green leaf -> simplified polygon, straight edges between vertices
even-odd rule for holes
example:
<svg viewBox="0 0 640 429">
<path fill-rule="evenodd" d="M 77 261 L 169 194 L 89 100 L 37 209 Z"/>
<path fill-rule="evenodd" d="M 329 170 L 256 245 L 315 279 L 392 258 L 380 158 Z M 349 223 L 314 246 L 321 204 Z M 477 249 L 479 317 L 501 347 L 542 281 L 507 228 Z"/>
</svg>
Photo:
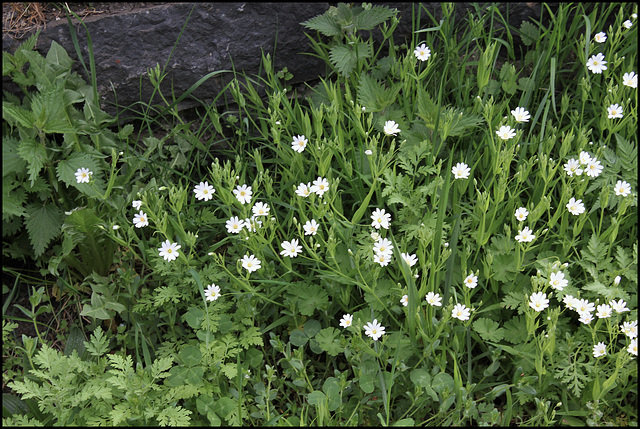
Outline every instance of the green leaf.
<svg viewBox="0 0 640 429">
<path fill-rule="evenodd" d="M 324 311 L 329 305 L 328 295 L 324 288 L 318 285 L 303 285 L 297 284 L 290 287 L 290 292 L 298 298 L 298 305 L 301 315 L 310 316 L 316 311 Z"/>
<path fill-rule="evenodd" d="M 18 152 L 19 142 L 18 140 L 12 137 L 4 137 L 2 143 L 2 173 L 3 177 L 13 173 L 20 173 L 26 170 L 26 165 L 24 160 L 20 156 Z"/>
<path fill-rule="evenodd" d="M 328 377 L 323 384 L 322 390 L 326 395 L 328 402 L 328 407 L 329 411 L 334 411 L 339 408 L 342 403 L 341 390 L 339 381 L 334 377 Z"/>
<path fill-rule="evenodd" d="M 325 14 L 317 16 L 301 23 L 304 26 L 309 29 L 318 31 L 327 36 L 331 37 L 336 36 L 341 34 L 342 29 L 338 22 L 336 18 L 325 13 Z"/>
<path fill-rule="evenodd" d="M 473 328 L 480 336 L 483 340 L 489 341 L 498 342 L 504 338 L 505 328 L 500 328 L 498 323 L 490 319 L 486 318 L 478 318 L 473 324 Z"/>
<path fill-rule="evenodd" d="M 108 344 L 109 344 L 109 340 L 104 334 L 102 329 L 99 325 L 92 334 L 89 342 L 84 342 L 84 345 L 87 351 L 93 356 L 99 357 L 106 353 L 109 349 Z"/>
<path fill-rule="evenodd" d="M 25 208 L 26 213 L 25 218 L 25 226 L 36 256 L 42 255 L 50 242 L 60 234 L 63 221 L 63 213 L 60 208 L 52 205 L 30 204 Z"/>
<path fill-rule="evenodd" d="M 365 107 L 368 112 L 377 112 L 382 110 L 394 103 L 401 88 L 401 85 L 395 85 L 390 89 L 385 88 L 378 80 L 368 74 L 364 73 L 360 77 L 358 85 L 358 94 L 357 96 L 358 102 L 361 106 Z"/>
<path fill-rule="evenodd" d="M 432 389 L 439 394 L 447 390 L 452 393 L 454 386 L 454 381 L 452 376 L 446 373 L 442 372 L 434 376 L 431 385 Z"/>
<path fill-rule="evenodd" d="M 396 9 L 392 9 L 386 6 L 373 6 L 371 9 L 363 11 L 355 17 L 355 26 L 357 30 L 371 30 L 396 15 L 397 11 Z"/>
<path fill-rule="evenodd" d="M 327 328 L 323 329 L 315 336 L 315 340 L 317 341 L 320 348 L 332 356 L 336 356 L 344 350 L 340 343 L 339 338 L 341 334 L 337 329 L 332 327 Z"/>
<path fill-rule="evenodd" d="M 81 192 L 89 196 L 99 196 L 104 195 L 105 186 L 102 180 L 99 176 L 102 171 L 99 161 L 93 156 L 85 153 L 75 153 L 67 159 L 59 163 L 56 170 L 58 179 L 63 182 L 68 186 L 73 186 Z M 79 168 L 87 168 L 93 173 L 92 177 L 93 183 L 78 183 L 75 174 Z"/>
<path fill-rule="evenodd" d="M 27 170 L 29 174 L 29 178 L 32 183 L 36 180 L 36 178 L 44 166 L 47 159 L 47 153 L 44 146 L 33 139 L 25 139 L 20 142 L 18 149 L 18 153 L 22 159 L 26 161 L 28 164 Z"/>
<path fill-rule="evenodd" d="M 527 21 L 522 21 L 520 28 L 520 34 L 522 41 L 525 46 L 529 46 L 536 42 L 540 39 L 539 28 Z"/>
<path fill-rule="evenodd" d="M 3 220 L 9 220 L 12 216 L 22 217 L 25 213 L 24 205 L 26 202 L 27 196 L 24 190 L 18 182 L 9 177 L 3 178 L 2 199 L 2 204 Z"/>
<path fill-rule="evenodd" d="M 244 348 L 244 349 L 248 349 L 253 346 L 263 346 L 263 340 L 261 332 L 259 328 L 252 326 L 243 331 L 240 335 L 239 342 L 240 340 L 240 346 Z"/>
<path fill-rule="evenodd" d="M 73 64 L 73 62 L 64 48 L 55 41 L 52 40 L 50 48 L 47 54 L 46 59 L 49 64 L 54 64 L 60 66 L 65 69 L 70 70 Z"/>
<path fill-rule="evenodd" d="M 411 381 L 418 387 L 425 388 L 431 385 L 431 378 L 428 372 L 423 369 L 419 368 L 412 371 L 410 375 Z"/>
<path fill-rule="evenodd" d="M 3 119 L 7 120 L 10 123 L 14 124 L 16 123 L 23 127 L 27 129 L 32 129 L 34 126 L 35 120 L 32 112 L 17 106 L 11 103 L 3 101 L 3 110 L 2 108 Z"/>
<path fill-rule="evenodd" d="M 339 73 L 344 76 L 349 76 L 350 74 L 355 68 L 359 60 L 370 58 L 372 55 L 372 47 L 370 43 L 362 42 L 355 42 L 352 44 L 343 44 L 334 46 L 330 51 L 329 55 L 331 63 L 335 66 Z"/>
<path fill-rule="evenodd" d="M 179 354 L 179 358 L 183 363 L 187 367 L 192 367 L 200 363 L 202 359 L 202 354 L 199 348 L 191 345 L 187 345 L 181 350 Z"/>
<path fill-rule="evenodd" d="M 319 406 L 323 404 L 324 404 L 327 399 L 327 397 L 324 392 L 318 391 L 312 391 L 312 392 L 308 394 L 307 399 L 310 405 Z"/>
<path fill-rule="evenodd" d="M 521 315 L 519 316 L 512 317 L 504 323 L 504 339 L 509 342 L 513 344 L 517 344 L 523 342 L 527 339 L 528 333 L 526 329 L 526 320 L 524 316 Z M 520 305 L 522 301 L 518 301 L 518 305 Z"/>
<path fill-rule="evenodd" d="M 290 343 L 297 347 L 301 347 L 305 345 L 309 340 L 309 338 L 302 330 L 298 329 L 297 329 L 290 333 Z"/>
</svg>

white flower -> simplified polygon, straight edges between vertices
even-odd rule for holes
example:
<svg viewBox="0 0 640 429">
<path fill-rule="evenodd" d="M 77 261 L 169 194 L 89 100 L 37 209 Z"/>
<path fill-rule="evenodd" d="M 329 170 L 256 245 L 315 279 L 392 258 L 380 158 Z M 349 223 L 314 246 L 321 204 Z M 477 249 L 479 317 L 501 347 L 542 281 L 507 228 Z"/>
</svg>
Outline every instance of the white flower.
<svg viewBox="0 0 640 429">
<path fill-rule="evenodd" d="M 296 194 L 302 197 L 308 197 L 311 193 L 311 183 L 300 183 L 297 188 L 295 192 L 296 192 Z"/>
<path fill-rule="evenodd" d="M 580 163 L 576 160 L 572 158 L 565 164 L 564 165 L 564 169 L 569 176 L 572 176 L 574 173 L 577 177 L 581 175 L 583 171 L 580 167 Z"/>
<path fill-rule="evenodd" d="M 609 302 L 609 304 L 616 313 L 622 313 L 628 311 L 630 311 L 630 309 L 626 307 L 627 303 L 622 299 L 620 299 L 617 301 L 613 300 Z"/>
<path fill-rule="evenodd" d="M 596 177 L 600 175 L 603 169 L 602 165 L 600 163 L 596 158 L 592 158 L 590 164 L 589 162 L 585 168 L 585 170 L 586 174 L 590 177 Z"/>
<path fill-rule="evenodd" d="M 633 320 L 635 321 L 628 322 L 624 322 L 623 325 L 620 325 L 620 328 L 625 335 L 632 339 L 637 337 L 638 330 L 637 329 L 637 320 Z"/>
<path fill-rule="evenodd" d="M 221 295 L 220 292 L 220 288 L 214 284 L 212 284 L 207 286 L 207 290 L 205 292 L 205 296 L 208 301 L 214 301 L 218 299 Z"/>
<path fill-rule="evenodd" d="M 391 220 L 391 215 L 385 212 L 385 209 L 376 208 L 373 212 L 371 216 L 372 221 L 371 226 L 377 229 L 383 228 L 388 230 L 389 224 Z"/>
<path fill-rule="evenodd" d="M 623 118 L 623 107 L 618 105 L 619 104 L 613 104 L 607 108 L 608 118 L 610 119 L 619 118 Z"/>
<path fill-rule="evenodd" d="M 373 154 L 372 150 L 368 149 L 363 152 L 367 155 L 371 155 Z"/>
<path fill-rule="evenodd" d="M 568 285 L 568 281 L 565 277 L 564 273 L 561 271 L 557 271 L 559 272 L 551 273 L 549 281 L 549 284 L 553 289 L 561 291 Z"/>
<path fill-rule="evenodd" d="M 633 355 L 638 356 L 638 351 L 637 338 L 635 338 L 631 340 L 629 345 L 627 349 L 628 352 Z"/>
<path fill-rule="evenodd" d="M 622 25 L 627 29 L 630 29 L 632 26 L 633 25 L 631 21 L 629 20 L 625 20 Z"/>
<path fill-rule="evenodd" d="M 344 314 L 340 321 L 340 325 L 341 327 L 346 328 L 352 325 L 353 317 L 352 315 L 348 314 Z"/>
<path fill-rule="evenodd" d="M 408 267 L 413 267 L 418 261 L 417 256 L 416 254 L 412 254 L 410 255 L 407 253 L 401 253 L 401 256 L 404 261 L 410 266 Z"/>
<path fill-rule="evenodd" d="M 254 216 L 267 216 L 269 213 L 270 209 L 268 205 L 268 204 L 260 202 L 256 202 L 254 206 L 252 207 L 252 211 Z"/>
<path fill-rule="evenodd" d="M 432 292 L 430 292 L 426 294 L 425 298 L 428 303 L 433 306 L 442 306 L 442 302 L 441 304 L 442 298 L 439 294 Z"/>
<path fill-rule="evenodd" d="M 374 261 L 383 267 L 388 265 L 392 258 L 391 253 L 378 253 L 380 254 L 375 254 Z"/>
<path fill-rule="evenodd" d="M 421 61 L 425 61 L 429 59 L 431 54 L 431 53 L 430 49 L 425 45 L 427 44 L 422 44 L 418 46 L 417 46 L 414 51 L 414 56 Z"/>
<path fill-rule="evenodd" d="M 528 122 L 530 118 L 530 113 L 522 107 L 517 107 L 517 108 L 511 111 L 511 113 L 514 117 L 517 122 Z"/>
<path fill-rule="evenodd" d="M 179 255 L 177 250 L 182 247 L 176 243 L 172 243 L 168 240 L 167 240 L 161 244 L 161 248 L 158 248 L 159 254 L 161 256 L 168 261 L 172 261 L 176 259 Z"/>
<path fill-rule="evenodd" d="M 374 243 L 374 251 L 377 255 L 381 254 L 392 255 L 394 246 L 393 245 L 391 241 L 386 238 L 381 238 Z"/>
<path fill-rule="evenodd" d="M 467 164 L 458 162 L 452 169 L 452 173 L 454 174 L 454 178 L 457 179 L 466 179 L 469 177 L 470 173 L 470 169 Z"/>
<path fill-rule="evenodd" d="M 246 255 L 241 259 L 242 263 L 242 267 L 246 269 L 249 273 L 256 271 L 261 268 L 261 261 L 258 259 L 253 255 Z"/>
<path fill-rule="evenodd" d="M 375 241 L 379 240 L 380 238 L 380 234 L 375 231 L 372 231 L 370 235 L 371 239 Z"/>
<path fill-rule="evenodd" d="M 400 301 L 401 304 L 406 307 L 407 305 L 408 307 L 408 295 L 403 295 L 403 296 Z"/>
<path fill-rule="evenodd" d="M 616 286 L 620 284 L 621 280 L 621 277 L 620 276 L 616 276 L 614 279 L 614 283 Z"/>
<path fill-rule="evenodd" d="M 602 304 L 597 306 L 597 310 L 596 315 L 599 318 L 607 318 L 611 317 L 612 313 L 612 309 L 610 305 L 606 304 Z"/>
<path fill-rule="evenodd" d="M 113 230 L 116 230 L 120 228 L 120 226 L 116 224 L 115 223 L 112 227 Z"/>
<path fill-rule="evenodd" d="M 313 180 L 313 185 L 311 186 L 310 191 L 315 193 L 319 196 L 322 197 L 323 194 L 329 190 L 329 184 L 327 179 L 326 178 L 318 177 L 314 182 Z"/>
<path fill-rule="evenodd" d="M 578 312 L 579 316 L 579 321 L 584 324 L 589 324 L 592 320 L 593 322 L 594 318 L 592 314 L 590 312 L 586 311 L 581 311 L 583 312 Z"/>
<path fill-rule="evenodd" d="M 563 298 L 563 303 L 565 303 L 566 308 L 570 310 L 574 310 L 577 302 L 579 301 L 571 295 L 565 295 Z"/>
<path fill-rule="evenodd" d="M 529 306 L 538 312 L 542 311 L 549 306 L 549 301 L 547 298 L 545 293 L 539 292 L 535 292 L 530 297 Z"/>
<path fill-rule="evenodd" d="M 597 53 L 599 54 L 593 56 L 588 60 L 586 64 L 588 68 L 592 73 L 596 74 L 600 74 L 607 69 L 607 63 L 604 59 L 604 55 L 601 53 Z"/>
<path fill-rule="evenodd" d="M 593 356 L 597 358 L 606 355 L 606 347 L 604 343 L 600 342 L 593 346 Z"/>
<path fill-rule="evenodd" d="M 398 124 L 394 121 L 386 121 L 384 127 L 384 132 L 386 135 L 395 135 L 402 131 L 398 128 Z"/>
<path fill-rule="evenodd" d="M 308 142 L 308 141 L 304 135 L 299 135 L 294 137 L 292 142 L 291 145 L 293 150 L 299 153 L 302 153 L 305 149 Z"/>
<path fill-rule="evenodd" d="M 478 283 L 477 282 L 477 276 L 474 275 L 474 274 L 470 274 L 465 278 L 464 283 L 469 289 L 472 289 L 476 287 Z"/>
<path fill-rule="evenodd" d="M 506 140 L 513 138 L 516 134 L 515 130 L 511 129 L 511 127 L 509 126 L 501 126 L 497 132 L 496 130 L 496 133 L 501 139 Z"/>
<path fill-rule="evenodd" d="M 529 213 L 527 209 L 523 207 L 519 207 L 515 212 L 515 214 L 514 214 L 518 221 L 522 222 L 522 221 L 526 220 L 527 217 Z"/>
<path fill-rule="evenodd" d="M 134 200 L 133 202 L 132 200 L 132 205 L 135 210 L 140 210 L 141 204 L 142 206 L 142 201 L 140 200 Z"/>
<path fill-rule="evenodd" d="M 215 189 L 205 181 L 206 182 L 201 182 L 195 186 L 194 191 L 195 195 L 198 200 L 203 200 L 207 201 L 210 200 L 215 192 Z"/>
<path fill-rule="evenodd" d="M 78 183 L 89 183 L 91 175 L 94 174 L 89 169 L 85 168 L 79 168 L 76 172 L 75 174 L 77 182 Z"/>
<path fill-rule="evenodd" d="M 605 33 L 603 32 L 598 32 L 594 37 L 595 42 L 599 43 L 603 43 L 606 41 L 607 37 Z"/>
<path fill-rule="evenodd" d="M 470 316 L 470 309 L 468 309 L 465 305 L 461 304 L 456 304 L 452 310 L 452 317 L 458 319 L 462 321 L 468 320 Z"/>
<path fill-rule="evenodd" d="M 252 191 L 251 186 L 247 186 L 246 184 L 241 185 L 243 186 L 238 185 L 236 189 L 233 192 L 240 203 L 244 205 L 250 203 L 252 194 Z"/>
<path fill-rule="evenodd" d="M 578 299 L 574 304 L 575 309 L 578 313 L 582 313 L 586 312 L 590 313 L 594 311 L 595 309 L 595 304 L 588 301 L 589 300 L 583 299 Z"/>
<path fill-rule="evenodd" d="M 580 155 L 579 156 L 579 161 L 581 165 L 585 165 L 591 162 L 591 158 L 589 153 L 585 151 L 581 151 Z"/>
<path fill-rule="evenodd" d="M 625 181 L 618 180 L 616 184 L 614 189 L 616 195 L 625 197 L 629 195 L 631 191 L 631 187 L 630 184 Z"/>
<path fill-rule="evenodd" d="M 364 325 L 365 334 L 370 337 L 377 341 L 381 336 L 385 334 L 385 327 L 378 323 L 377 319 L 374 319 L 373 322 L 369 322 Z"/>
<path fill-rule="evenodd" d="M 572 197 L 566 205 L 567 208 L 571 214 L 576 215 L 576 216 L 581 214 L 584 213 L 585 209 L 584 204 L 583 204 L 581 199 L 577 200 L 576 199 Z"/>
<path fill-rule="evenodd" d="M 305 233 L 305 235 L 316 235 L 316 234 L 318 230 L 319 226 L 315 219 L 311 219 L 311 220 L 306 222 L 303 226 Z"/>
<path fill-rule="evenodd" d="M 244 226 L 244 222 L 240 220 L 237 216 L 233 216 L 228 220 L 226 222 L 226 226 L 228 233 L 233 233 L 237 234 L 238 233 L 242 230 Z"/>
<path fill-rule="evenodd" d="M 141 228 L 149 225 L 148 218 L 146 214 L 141 210 L 138 214 L 134 215 L 133 222 L 136 228 Z"/>
<path fill-rule="evenodd" d="M 302 251 L 302 246 L 298 245 L 298 239 L 293 239 L 290 241 L 282 241 L 281 245 L 283 249 L 280 253 L 281 255 L 291 257 L 289 258 L 297 257 L 298 253 Z"/>
<path fill-rule="evenodd" d="M 634 71 L 629 72 L 631 73 L 625 73 L 623 76 L 623 84 L 628 87 L 637 88 L 637 73 L 636 75 Z"/>
<path fill-rule="evenodd" d="M 528 228 L 530 227 L 525 227 L 523 230 L 519 230 L 519 234 L 515 236 L 515 239 L 520 242 L 529 242 L 533 241 L 534 238 L 535 240 L 535 235 L 532 234 L 533 231 Z"/>
</svg>

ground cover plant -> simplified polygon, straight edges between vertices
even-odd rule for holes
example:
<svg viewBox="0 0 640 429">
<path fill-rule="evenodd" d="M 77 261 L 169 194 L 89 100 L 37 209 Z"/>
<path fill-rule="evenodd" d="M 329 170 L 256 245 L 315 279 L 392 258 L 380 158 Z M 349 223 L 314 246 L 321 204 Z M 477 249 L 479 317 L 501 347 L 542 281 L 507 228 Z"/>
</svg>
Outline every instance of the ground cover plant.
<svg viewBox="0 0 640 429">
<path fill-rule="evenodd" d="M 202 103 L 201 121 L 189 124 L 176 108 L 177 96 L 163 94 L 158 83 L 167 77 L 160 65 L 148 72 L 159 96 L 122 111 L 138 118 L 137 126 L 123 126 L 100 109 L 91 60 L 85 59 L 91 84 L 71 71 L 70 56 L 54 42 L 45 58 L 33 51 L 35 36 L 13 54 L 3 53 L 3 73 L 21 86 L 25 96 L 3 95 L 3 257 L 16 262 L 3 267 L 3 383 L 11 391 L 3 395 L 3 425 L 622 425 L 637 425 L 637 6 L 632 3 L 542 5 L 542 20 L 510 26 L 494 5 L 473 5 L 463 22 L 457 21 L 453 4 L 441 4 L 442 16 L 433 16 L 417 3 L 412 17 L 401 17 L 390 7 L 340 4 L 300 25 L 310 38 L 310 53 L 326 61 L 327 75 L 302 95 L 288 84 L 289 71 L 273 69 L 273 56 L 264 53 L 260 76 L 236 76 L 219 96 L 227 106 Z M 393 40 L 399 18 L 413 20 L 412 40 Z M 13 334 L 22 321 L 33 323 L 34 336 Z M 150 130 L 159 121 L 171 127 L 161 140 Z M 29 295 L 24 305 L 12 302 L 22 289 Z M 382 33 L 382 41 L 374 44 L 372 30 Z M 196 85 L 184 96 L 198 97 Z"/>
</svg>

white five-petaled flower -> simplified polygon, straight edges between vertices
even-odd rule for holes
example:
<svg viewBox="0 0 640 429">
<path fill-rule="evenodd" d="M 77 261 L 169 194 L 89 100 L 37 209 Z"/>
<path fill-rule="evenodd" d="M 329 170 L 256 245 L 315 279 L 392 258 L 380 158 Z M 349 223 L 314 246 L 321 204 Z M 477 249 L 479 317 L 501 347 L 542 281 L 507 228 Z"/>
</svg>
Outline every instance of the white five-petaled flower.
<svg viewBox="0 0 640 429">
<path fill-rule="evenodd" d="M 311 193 L 311 183 L 300 183 L 297 188 L 295 192 L 296 192 L 296 194 L 302 197 L 308 197 Z"/>
<path fill-rule="evenodd" d="M 383 228 L 388 230 L 390 221 L 391 221 L 391 217 L 390 213 L 386 213 L 384 209 L 376 208 L 373 212 L 371 216 L 372 221 L 371 226 L 377 229 Z"/>
<path fill-rule="evenodd" d="M 381 254 L 392 255 L 394 246 L 393 245 L 391 241 L 386 238 L 379 238 L 374 244 L 374 251 L 377 255 Z"/>
<path fill-rule="evenodd" d="M 592 73 L 596 74 L 600 74 L 607 69 L 607 61 L 604 60 L 604 56 L 601 52 L 596 55 L 593 55 L 587 62 L 586 64 L 588 68 Z"/>
<path fill-rule="evenodd" d="M 618 180 L 614 188 L 615 192 L 615 195 L 621 196 L 625 197 L 629 195 L 631 191 L 631 187 L 630 184 L 625 181 Z"/>
<path fill-rule="evenodd" d="M 635 338 L 631 340 L 629 345 L 627 349 L 628 352 L 633 355 L 638 356 L 638 351 L 637 338 Z"/>
<path fill-rule="evenodd" d="M 568 160 L 566 164 L 564 165 L 564 169 L 569 176 L 573 176 L 574 173 L 577 177 L 581 175 L 583 171 L 580 167 L 580 163 L 576 160 L 572 158 Z"/>
<path fill-rule="evenodd" d="M 307 221 L 303 226 L 305 233 L 305 235 L 316 235 L 317 232 L 319 228 L 319 226 L 315 219 L 310 219 L 312 220 Z"/>
<path fill-rule="evenodd" d="M 567 208 L 570 213 L 577 216 L 585 212 L 585 208 L 583 203 L 581 199 L 577 200 L 576 199 L 572 197 L 566 205 Z"/>
<path fill-rule="evenodd" d="M 530 114 L 525 108 L 521 107 L 517 107 L 517 108 L 511 111 L 511 113 L 514 117 L 514 119 L 518 122 L 528 122 L 530 118 Z"/>
<path fill-rule="evenodd" d="M 284 249 L 280 253 L 281 255 L 286 256 L 293 258 L 298 256 L 298 253 L 302 251 L 302 246 L 299 245 L 297 239 L 293 239 L 290 241 L 283 241 L 280 246 Z"/>
<path fill-rule="evenodd" d="M 135 210 L 140 210 L 142 203 L 142 201 L 140 200 L 134 200 L 133 202 L 132 200 L 132 205 Z"/>
<path fill-rule="evenodd" d="M 207 201 L 213 198 L 213 194 L 215 193 L 215 189 L 206 181 L 202 182 L 195 186 L 194 191 L 197 199 Z"/>
<path fill-rule="evenodd" d="M 429 59 L 431 54 L 431 52 L 429 48 L 423 43 L 415 48 L 414 53 L 417 59 L 421 61 L 425 61 Z"/>
<path fill-rule="evenodd" d="M 166 260 L 170 262 L 174 260 L 179 256 L 179 252 L 177 250 L 182 247 L 176 243 L 172 243 L 168 240 L 167 240 L 161 244 L 161 248 L 158 248 L 159 254 L 161 256 Z"/>
<path fill-rule="evenodd" d="M 258 259 L 253 255 L 246 255 L 241 259 L 242 263 L 242 267 L 246 269 L 249 273 L 256 271 L 261 268 L 261 261 Z"/>
<path fill-rule="evenodd" d="M 633 71 L 629 72 L 631 73 L 625 73 L 623 76 L 623 84 L 626 86 L 633 88 L 637 88 L 637 74 Z"/>
<path fill-rule="evenodd" d="M 513 138 L 516 134 L 515 130 L 511 129 L 511 127 L 509 126 L 501 126 L 497 132 L 496 130 L 496 133 L 501 139 L 506 140 Z"/>
<path fill-rule="evenodd" d="M 590 313 L 594 311 L 595 309 L 595 304 L 590 302 L 586 299 L 578 299 L 574 304 L 575 310 L 579 313 L 587 312 Z"/>
<path fill-rule="evenodd" d="M 262 225 L 262 221 L 258 220 L 256 216 L 254 215 L 250 218 L 245 218 L 243 222 L 243 226 L 250 232 L 254 232 Z"/>
<path fill-rule="evenodd" d="M 458 319 L 462 321 L 468 320 L 470 316 L 470 309 L 468 309 L 465 305 L 461 304 L 456 304 L 452 310 L 452 317 Z"/>
<path fill-rule="evenodd" d="M 254 206 L 252 207 L 252 211 L 254 216 L 267 216 L 269 213 L 270 209 L 268 205 L 268 204 L 261 202 L 256 202 Z"/>
<path fill-rule="evenodd" d="M 404 294 L 400 301 L 400 302 L 404 307 L 408 306 L 408 295 Z"/>
<path fill-rule="evenodd" d="M 585 170 L 587 176 L 592 177 L 596 177 L 600 175 L 603 169 L 603 167 L 598 160 L 595 157 L 591 159 L 591 161 L 586 165 Z"/>
<path fill-rule="evenodd" d="M 467 164 L 459 162 L 452 168 L 452 174 L 454 174 L 454 179 L 466 179 L 469 177 L 470 173 L 470 169 Z"/>
<path fill-rule="evenodd" d="M 377 319 L 374 319 L 373 322 L 369 322 L 364 325 L 365 334 L 370 337 L 376 342 L 381 336 L 385 334 L 385 327 L 378 323 Z"/>
<path fill-rule="evenodd" d="M 617 300 L 619 301 L 611 300 L 609 303 L 613 310 L 617 313 L 622 313 L 630 310 L 626 305 L 628 304 L 622 299 Z"/>
<path fill-rule="evenodd" d="M 346 328 L 352 325 L 353 317 L 352 315 L 348 314 L 344 314 L 340 321 L 340 325 L 341 327 Z"/>
<path fill-rule="evenodd" d="M 566 277 L 562 271 L 558 271 L 558 272 L 551 273 L 549 280 L 549 284 L 553 289 L 561 291 L 568 285 L 568 280 L 564 278 Z"/>
<path fill-rule="evenodd" d="M 607 318 L 611 317 L 612 313 L 612 309 L 610 305 L 606 304 L 602 304 L 597 306 L 597 310 L 596 315 L 599 318 Z"/>
<path fill-rule="evenodd" d="M 291 145 L 293 150 L 297 152 L 302 153 L 305 149 L 308 142 L 308 141 L 304 135 L 299 135 L 294 137 L 292 142 Z"/>
<path fill-rule="evenodd" d="M 78 183 L 89 183 L 91 175 L 93 174 L 93 172 L 86 168 L 79 168 L 76 172 L 75 174 L 77 182 Z"/>
<path fill-rule="evenodd" d="M 579 322 L 583 323 L 583 324 L 587 325 L 594 320 L 594 318 L 590 311 L 580 311 L 578 312 L 579 316 Z"/>
<path fill-rule="evenodd" d="M 519 230 L 519 234 L 515 236 L 515 239 L 520 242 L 529 242 L 533 241 L 534 238 L 535 240 L 535 235 L 531 233 L 534 232 L 528 228 L 530 227 L 526 227 L 522 230 Z"/>
<path fill-rule="evenodd" d="M 635 321 L 627 322 L 623 322 L 623 325 L 620 325 L 620 328 L 623 333 L 628 337 L 632 339 L 636 338 L 638 333 L 637 324 L 637 320 L 633 320 Z"/>
<path fill-rule="evenodd" d="M 426 294 L 425 298 L 428 303 L 433 306 L 442 306 L 442 302 L 441 304 L 442 298 L 439 294 L 432 292 L 430 292 Z"/>
<path fill-rule="evenodd" d="M 228 220 L 226 222 L 226 227 L 228 232 L 237 234 L 238 233 L 243 229 L 244 225 L 244 221 L 241 221 L 237 216 L 233 216 Z"/>
<path fill-rule="evenodd" d="M 247 186 L 246 184 L 241 185 L 243 186 L 238 185 L 236 189 L 233 192 L 240 203 L 244 205 L 250 203 L 252 194 L 252 191 L 251 186 Z"/>
<path fill-rule="evenodd" d="M 469 274 L 464 280 L 464 284 L 470 289 L 472 289 L 476 287 L 478 283 L 477 282 L 477 276 L 476 276 L 472 273 L 473 274 Z"/>
<path fill-rule="evenodd" d="M 219 286 L 215 285 L 216 284 L 212 284 L 207 286 L 207 290 L 205 292 L 205 296 L 208 301 L 214 301 L 218 299 L 221 295 Z"/>
<path fill-rule="evenodd" d="M 562 300 L 568 310 L 574 310 L 576 305 L 579 300 L 571 295 L 565 295 Z"/>
<path fill-rule="evenodd" d="M 598 43 L 603 43 L 606 41 L 607 37 L 605 33 L 603 32 L 598 32 L 594 37 L 594 41 Z"/>
<path fill-rule="evenodd" d="M 525 221 L 529 213 L 527 209 L 523 207 L 519 207 L 515 212 L 515 214 L 514 214 L 518 221 L 523 222 L 521 221 Z"/>
<path fill-rule="evenodd" d="M 412 267 L 418 262 L 417 255 L 415 254 L 401 253 L 401 256 L 404 261 L 410 266 L 408 267 Z"/>
<path fill-rule="evenodd" d="M 389 253 L 376 253 L 374 257 L 375 262 L 379 264 L 381 266 L 387 266 L 391 260 L 393 254 Z"/>
<path fill-rule="evenodd" d="M 328 191 L 329 189 L 329 184 L 327 179 L 325 178 L 319 177 L 315 180 L 314 180 L 312 185 L 310 189 L 310 191 L 315 193 L 319 196 L 322 197 L 324 193 Z"/>
<path fill-rule="evenodd" d="M 149 225 L 148 218 L 146 214 L 145 214 L 141 209 L 139 213 L 134 215 L 133 222 L 136 228 L 141 228 Z"/>
<path fill-rule="evenodd" d="M 386 121 L 383 129 L 385 134 L 390 136 L 392 135 L 394 136 L 401 131 L 398 126 L 398 124 L 394 121 Z"/>
<path fill-rule="evenodd" d="M 591 157 L 589 153 L 585 151 L 581 151 L 581 152 L 579 155 L 579 161 L 581 165 L 585 165 L 591 162 Z"/>
<path fill-rule="evenodd" d="M 606 355 L 606 345 L 602 342 L 600 342 L 593 346 L 593 356 L 597 358 Z"/>
<path fill-rule="evenodd" d="M 529 306 L 538 312 L 542 311 L 549 306 L 549 301 L 546 296 L 546 294 L 542 292 L 537 292 L 530 295 Z"/>
<path fill-rule="evenodd" d="M 622 25 L 627 29 L 630 29 L 632 26 L 633 25 L 631 21 L 629 20 L 625 20 Z"/>
<path fill-rule="evenodd" d="M 623 107 L 617 104 L 613 104 L 607 108 L 608 118 L 611 119 L 619 118 L 623 118 Z"/>
</svg>

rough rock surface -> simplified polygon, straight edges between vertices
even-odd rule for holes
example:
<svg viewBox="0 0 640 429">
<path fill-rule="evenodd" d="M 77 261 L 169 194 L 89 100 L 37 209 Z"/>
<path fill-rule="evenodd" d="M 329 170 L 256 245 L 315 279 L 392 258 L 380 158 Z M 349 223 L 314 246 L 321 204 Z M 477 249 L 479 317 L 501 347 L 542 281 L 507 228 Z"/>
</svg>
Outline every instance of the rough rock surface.
<svg viewBox="0 0 640 429">
<path fill-rule="evenodd" d="M 115 101 L 122 108 L 141 100 L 149 103 L 153 90 L 146 73 L 159 62 L 161 69 L 168 60 L 166 71 L 169 73 L 162 86 L 165 96 L 173 92 L 179 96 L 206 74 L 219 70 L 245 71 L 250 76 L 259 73 L 261 52 L 273 54 L 276 72 L 286 66 L 294 76 L 293 83 L 312 80 L 325 73 L 325 65 L 316 58 L 302 53 L 312 51 L 301 22 L 325 12 L 333 3 L 231 3 L 153 3 L 147 8 L 105 16 L 101 14 L 83 19 L 91 35 L 98 79 L 98 90 L 102 97 L 103 107 L 109 114 L 116 114 Z M 65 48 L 73 59 L 77 58 L 67 23 L 64 19 L 50 24 L 40 33 L 37 48 L 44 55 L 54 40 Z M 500 3 L 499 8 L 512 26 L 519 27 L 521 20 L 539 17 L 540 7 L 539 3 Z M 412 36 L 412 10 L 417 10 L 418 3 L 382 3 L 397 8 L 400 12 L 401 21 L 394 35 L 394 43 L 399 44 Z M 200 100 L 211 101 L 232 78 L 232 73 L 223 73 L 211 78 L 202 85 L 195 94 Z M 439 20 L 442 15 L 439 3 L 423 3 L 422 18 L 423 26 L 432 26 L 426 10 Z M 467 11 L 476 9 L 469 3 L 456 3 L 456 18 L 463 32 Z M 85 29 L 77 21 L 75 27 L 84 58 L 88 65 L 88 47 Z M 3 37 L 3 49 L 13 53 L 20 41 Z M 81 65 L 77 60 L 74 69 L 84 75 Z M 3 87 L 11 90 L 11 83 L 3 79 Z M 192 107 L 195 103 L 186 101 L 180 108 Z M 188 22 L 181 36 L 179 35 L 188 17 Z"/>
</svg>

